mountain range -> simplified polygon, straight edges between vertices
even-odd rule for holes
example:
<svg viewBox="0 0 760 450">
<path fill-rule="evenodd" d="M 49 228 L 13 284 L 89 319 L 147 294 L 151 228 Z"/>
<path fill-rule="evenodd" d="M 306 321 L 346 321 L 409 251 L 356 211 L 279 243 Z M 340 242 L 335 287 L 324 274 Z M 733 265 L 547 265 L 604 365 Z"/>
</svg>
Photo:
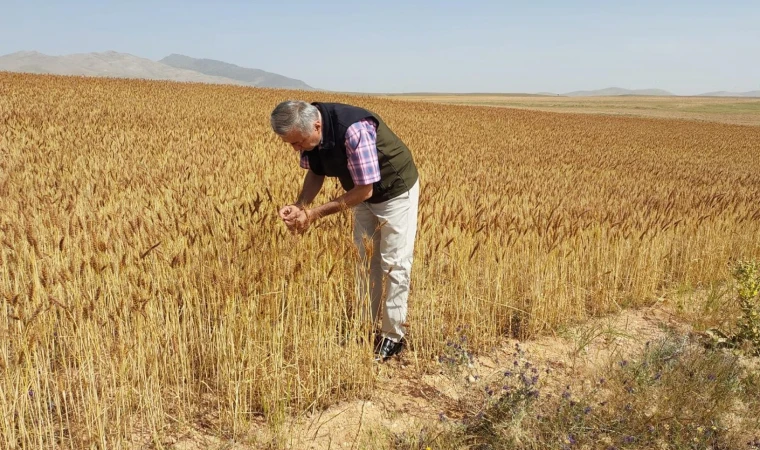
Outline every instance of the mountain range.
<svg viewBox="0 0 760 450">
<path fill-rule="evenodd" d="M 760 97 L 760 90 L 754 90 L 756 91 L 743 92 L 739 93 L 735 92 L 729 92 L 723 91 L 711 92 L 703 94 L 700 96 L 717 97 Z"/>
<path fill-rule="evenodd" d="M 302 81 L 257 69 L 250 69 L 215 60 L 190 58 L 186 56 L 173 54 L 158 61 L 154 61 L 129 54 L 111 51 L 95 53 L 75 54 L 60 56 L 52 56 L 33 51 L 22 51 L 0 57 L 0 71 L 23 72 L 42 74 L 100 76 L 123 78 L 134 78 L 220 84 L 231 84 L 275 88 L 311 90 L 314 89 Z"/>
<path fill-rule="evenodd" d="M 586 91 L 576 91 L 560 94 L 564 96 L 575 97 L 602 96 L 676 96 L 676 94 L 660 89 L 639 89 L 633 90 L 616 87 L 611 87 L 603 89 Z M 729 92 L 723 91 L 706 93 L 697 95 L 698 96 L 721 97 L 760 97 L 760 90 L 755 91 L 743 92 Z"/>
<path fill-rule="evenodd" d="M 159 62 L 178 69 L 190 70 L 211 76 L 223 77 L 243 82 L 252 86 L 277 88 L 288 89 L 295 89 L 312 90 L 313 88 L 300 80 L 290 78 L 277 74 L 258 69 L 246 68 L 216 60 L 206 59 L 199 59 L 177 54 L 172 54 L 160 60 Z"/>
<path fill-rule="evenodd" d="M 632 90 L 616 87 L 611 87 L 603 89 L 587 91 L 575 91 L 566 93 L 561 95 L 573 97 L 598 96 L 673 96 L 676 94 L 660 89 L 640 89 Z"/>
<path fill-rule="evenodd" d="M 46 55 L 35 51 L 21 51 L 0 57 L 0 71 L 23 72 L 43 74 L 75 75 L 149 79 L 222 84 L 230 84 L 268 88 L 316 90 L 303 81 L 259 69 L 243 67 L 221 61 L 209 59 L 200 59 L 178 54 L 172 54 L 158 61 L 143 58 L 129 54 L 111 51 L 57 56 Z M 639 89 L 633 90 L 615 87 L 605 89 L 568 92 L 560 95 L 574 97 L 603 96 L 674 96 L 675 94 L 659 89 Z M 721 91 L 705 93 L 698 96 L 721 97 L 751 97 L 760 98 L 760 90 L 745 92 L 731 92 Z M 550 93 L 541 93 L 538 95 L 558 95 Z"/>
</svg>

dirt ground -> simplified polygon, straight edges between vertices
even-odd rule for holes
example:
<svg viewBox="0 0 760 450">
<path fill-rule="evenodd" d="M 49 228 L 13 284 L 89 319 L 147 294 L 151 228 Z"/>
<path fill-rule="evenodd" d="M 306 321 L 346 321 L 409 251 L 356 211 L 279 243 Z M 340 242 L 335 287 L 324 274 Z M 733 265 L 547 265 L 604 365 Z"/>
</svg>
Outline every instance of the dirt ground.
<svg viewBox="0 0 760 450">
<path fill-rule="evenodd" d="M 609 362 L 612 357 L 641 352 L 646 342 L 665 336 L 669 329 L 682 333 L 689 332 L 688 327 L 678 323 L 672 315 L 662 308 L 656 307 L 633 311 L 626 311 L 614 317 L 599 319 L 568 330 L 560 337 L 544 337 L 530 341 L 505 340 L 500 348 L 475 358 L 475 362 L 456 377 L 449 376 L 443 368 L 438 374 L 417 373 L 411 363 L 412 356 L 407 355 L 380 367 L 378 388 L 371 399 L 336 405 L 326 411 L 297 421 L 293 427 L 291 449 L 305 449 L 352 448 L 365 427 L 379 427 L 395 432 L 414 430 L 416 424 L 460 416 L 461 400 L 480 388 L 489 380 L 512 368 L 516 343 L 525 353 L 525 358 L 540 367 L 550 367 L 552 371 L 545 384 L 555 385 L 559 393 L 570 377 L 579 377 Z"/>
<path fill-rule="evenodd" d="M 295 418 L 285 426 L 287 439 L 279 443 L 287 448 L 318 450 L 359 448 L 360 442 L 370 434 L 379 430 L 394 433 L 413 432 L 420 429 L 422 424 L 462 417 L 464 400 L 483 388 L 485 384 L 513 366 L 516 344 L 523 352 L 523 358 L 538 367 L 550 368 L 551 372 L 542 382 L 550 390 L 559 392 L 572 378 L 580 379 L 616 359 L 641 352 L 648 341 L 654 341 L 670 333 L 687 334 L 692 330 L 681 322 L 665 307 L 656 306 L 642 309 L 624 311 L 617 315 L 593 320 L 565 330 L 557 336 L 546 336 L 527 341 L 504 340 L 498 348 L 474 358 L 473 363 L 453 371 L 443 365 L 437 370 L 422 370 L 411 350 L 377 367 L 377 387 L 369 399 L 338 403 L 325 410 Z M 190 433 L 170 444 L 171 448 L 189 450 L 214 448 L 241 449 L 257 448 L 247 444 L 226 444 L 215 438 L 210 438 L 199 433 Z M 257 442 L 266 442 L 270 439 L 262 425 Z"/>
</svg>

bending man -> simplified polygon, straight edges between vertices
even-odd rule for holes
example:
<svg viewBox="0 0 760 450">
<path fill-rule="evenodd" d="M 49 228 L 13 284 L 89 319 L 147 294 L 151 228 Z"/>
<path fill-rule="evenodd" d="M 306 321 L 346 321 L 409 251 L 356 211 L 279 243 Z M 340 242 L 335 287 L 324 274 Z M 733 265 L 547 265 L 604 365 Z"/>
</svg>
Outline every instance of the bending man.
<svg viewBox="0 0 760 450">
<path fill-rule="evenodd" d="M 369 265 L 370 277 L 371 318 L 374 326 L 382 308 L 382 327 L 375 346 L 376 359 L 384 360 L 400 352 L 404 346 L 405 325 L 415 237 L 416 233 L 419 190 L 418 172 L 409 149 L 388 127 L 378 115 L 358 107 L 336 103 L 308 103 L 301 101 L 287 101 L 279 104 L 271 113 L 271 125 L 276 134 L 300 154 L 300 166 L 307 170 L 301 193 L 295 203 L 282 208 L 278 213 L 292 232 L 303 232 L 319 218 L 339 212 L 348 207 L 352 208 L 355 216 L 353 238 L 363 261 L 367 258 L 363 242 L 365 237 L 372 240 L 373 251 Z M 310 207 L 323 184 L 325 176 L 337 177 L 346 192 L 339 197 L 321 205 Z"/>
</svg>

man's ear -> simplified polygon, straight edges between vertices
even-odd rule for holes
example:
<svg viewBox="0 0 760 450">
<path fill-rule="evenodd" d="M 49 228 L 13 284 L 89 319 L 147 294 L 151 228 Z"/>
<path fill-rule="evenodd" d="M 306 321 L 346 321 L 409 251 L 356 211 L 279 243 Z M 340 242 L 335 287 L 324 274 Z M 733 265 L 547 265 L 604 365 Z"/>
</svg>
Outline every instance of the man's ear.
<svg viewBox="0 0 760 450">
<path fill-rule="evenodd" d="M 319 119 L 315 121 L 314 125 L 315 131 L 321 131 L 321 119 L 320 121 Z"/>
</svg>

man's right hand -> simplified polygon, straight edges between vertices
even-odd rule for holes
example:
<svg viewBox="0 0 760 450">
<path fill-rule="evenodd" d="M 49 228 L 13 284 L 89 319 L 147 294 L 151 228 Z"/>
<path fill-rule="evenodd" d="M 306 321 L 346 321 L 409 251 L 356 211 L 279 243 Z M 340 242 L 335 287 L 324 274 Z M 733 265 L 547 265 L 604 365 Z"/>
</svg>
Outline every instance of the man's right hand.
<svg viewBox="0 0 760 450">
<path fill-rule="evenodd" d="M 297 225 L 296 220 L 303 208 L 299 206 L 294 204 L 285 206 L 279 210 L 279 215 L 282 219 L 288 228 L 291 233 L 297 233 Z"/>
<path fill-rule="evenodd" d="M 297 213 L 302 209 L 296 205 L 287 205 L 279 210 L 279 214 L 282 219 L 286 221 L 291 221 L 295 218 Z"/>
</svg>

